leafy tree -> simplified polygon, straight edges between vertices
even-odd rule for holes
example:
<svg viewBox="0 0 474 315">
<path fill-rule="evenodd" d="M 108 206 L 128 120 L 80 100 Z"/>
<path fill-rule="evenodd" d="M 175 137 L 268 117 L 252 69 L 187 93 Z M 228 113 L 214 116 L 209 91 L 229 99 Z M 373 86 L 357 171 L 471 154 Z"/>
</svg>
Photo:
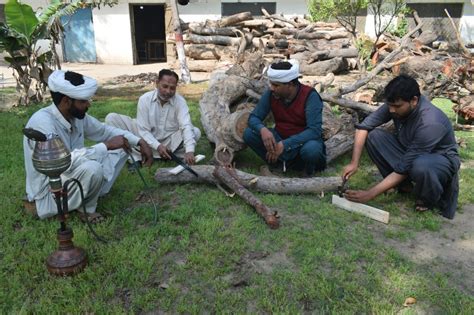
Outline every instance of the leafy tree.
<svg viewBox="0 0 474 315">
<path fill-rule="evenodd" d="M 374 16 L 374 29 L 375 33 L 374 50 L 380 38 L 391 26 L 395 18 L 400 14 L 404 12 L 406 7 L 405 0 L 368 0 L 368 6 L 373 14 Z"/>
<path fill-rule="evenodd" d="M 4 5 L 5 23 L 0 23 L 0 52 L 6 52 L 5 60 L 13 70 L 17 85 L 17 90 L 20 94 L 18 105 L 27 105 L 32 101 L 37 102 L 42 101 L 47 85 L 47 79 L 52 70 L 60 67 L 60 61 L 56 52 L 55 45 L 60 42 L 63 30 L 60 18 L 67 15 L 72 15 L 79 9 L 89 6 L 98 7 L 102 4 L 112 5 L 116 4 L 118 0 L 90 1 L 90 2 L 74 0 L 70 2 L 64 2 L 60 0 L 53 0 L 46 8 L 33 11 L 32 7 L 17 0 L 8 0 Z M 47 51 L 39 45 L 39 40 L 50 40 L 50 45 Z"/>
</svg>

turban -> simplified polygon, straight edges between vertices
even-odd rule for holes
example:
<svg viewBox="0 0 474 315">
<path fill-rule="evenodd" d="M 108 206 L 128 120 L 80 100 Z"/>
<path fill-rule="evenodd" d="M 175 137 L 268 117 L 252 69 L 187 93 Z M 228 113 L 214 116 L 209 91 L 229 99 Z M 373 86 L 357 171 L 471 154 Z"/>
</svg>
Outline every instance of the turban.
<svg viewBox="0 0 474 315">
<path fill-rule="evenodd" d="M 65 71 L 59 70 L 54 70 L 48 79 L 48 86 L 51 92 L 58 92 L 63 94 L 73 99 L 84 100 L 89 100 L 95 93 L 98 87 L 95 79 L 89 77 L 83 76 L 84 82 L 83 84 L 76 86 L 69 81 L 65 79 Z"/>
<path fill-rule="evenodd" d="M 287 61 L 293 66 L 291 68 L 287 70 L 281 69 L 274 69 L 270 67 L 267 72 L 267 76 L 270 81 L 283 83 L 287 83 L 299 77 L 299 65 L 297 60 L 291 59 Z"/>
</svg>

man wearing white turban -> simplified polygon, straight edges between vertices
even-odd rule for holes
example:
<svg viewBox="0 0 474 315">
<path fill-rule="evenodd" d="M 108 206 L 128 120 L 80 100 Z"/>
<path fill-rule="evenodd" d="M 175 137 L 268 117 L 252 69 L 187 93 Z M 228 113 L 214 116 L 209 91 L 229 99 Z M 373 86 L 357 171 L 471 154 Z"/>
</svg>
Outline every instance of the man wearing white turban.
<svg viewBox="0 0 474 315">
<path fill-rule="evenodd" d="M 131 145 L 139 145 L 144 159 L 149 166 L 153 162 L 151 150 L 145 141 L 126 131 L 106 125 L 86 113 L 90 105 L 90 100 L 97 90 L 97 82 L 93 79 L 74 72 L 56 70 L 49 76 L 48 83 L 54 104 L 39 110 L 31 117 L 26 126 L 39 131 L 48 136 L 57 134 L 71 153 L 72 162 L 70 168 L 61 175 L 63 182 L 70 178 L 78 179 L 84 190 L 84 201 L 85 209 L 89 214 L 88 218 L 94 223 L 104 218 L 96 211 L 98 197 L 108 193 L 127 159 L 127 151 Z M 50 217 L 58 213 L 56 204 L 49 190 L 48 178 L 34 169 L 32 162 L 32 156 L 35 142 L 24 137 L 23 143 L 26 174 L 26 189 L 28 202 L 35 202 L 37 216 L 41 218 Z M 78 187 L 74 186 L 68 193 L 68 206 L 70 210 L 80 209 L 82 201 Z M 99 143 L 90 147 L 84 147 L 85 138 Z"/>
<path fill-rule="evenodd" d="M 312 176 L 314 172 L 324 169 L 326 165 L 326 155 L 324 143 L 322 136 L 322 113 L 323 105 L 320 95 L 312 88 L 302 84 L 298 81 L 299 73 L 299 66 L 296 60 L 290 60 L 285 62 L 273 63 L 266 73 L 270 83 L 270 87 L 263 95 L 248 120 L 248 127 L 244 132 L 244 141 L 251 148 L 263 159 L 272 164 L 282 164 L 284 169 L 288 167 L 304 171 L 304 176 Z M 271 111 L 275 122 L 275 128 L 267 128 L 263 122 Z"/>
</svg>

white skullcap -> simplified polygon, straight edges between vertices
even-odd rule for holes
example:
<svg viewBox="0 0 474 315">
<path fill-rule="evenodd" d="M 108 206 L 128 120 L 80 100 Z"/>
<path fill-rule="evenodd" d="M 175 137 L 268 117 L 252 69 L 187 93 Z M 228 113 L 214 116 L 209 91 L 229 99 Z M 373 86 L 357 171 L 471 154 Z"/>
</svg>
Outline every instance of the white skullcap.
<svg viewBox="0 0 474 315">
<path fill-rule="evenodd" d="M 57 92 L 61 93 L 73 99 L 82 100 L 89 100 L 95 93 L 98 87 L 97 83 L 98 82 L 94 79 L 83 75 L 84 83 L 75 87 L 70 81 L 65 79 L 65 75 L 66 71 L 58 70 L 54 70 L 51 74 L 48 79 L 48 86 L 50 91 Z"/>
<path fill-rule="evenodd" d="M 291 60 L 287 60 L 292 66 L 291 68 L 287 70 L 281 69 L 274 69 L 270 67 L 269 68 L 267 72 L 267 76 L 269 80 L 270 81 L 283 83 L 287 83 L 299 77 L 300 73 L 299 72 L 299 65 L 298 61 L 294 59 L 289 59 Z"/>
</svg>

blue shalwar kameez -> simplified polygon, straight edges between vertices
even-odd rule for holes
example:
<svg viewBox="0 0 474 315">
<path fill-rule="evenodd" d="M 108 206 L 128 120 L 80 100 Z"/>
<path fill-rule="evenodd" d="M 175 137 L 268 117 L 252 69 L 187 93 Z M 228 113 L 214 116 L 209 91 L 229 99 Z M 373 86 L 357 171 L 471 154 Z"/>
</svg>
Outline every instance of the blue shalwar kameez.
<svg viewBox="0 0 474 315">
<path fill-rule="evenodd" d="M 369 155 L 378 168 L 384 178 L 393 172 L 408 175 L 410 180 L 415 183 L 414 190 L 417 197 L 423 201 L 426 205 L 438 207 L 446 218 L 452 219 L 456 211 L 459 187 L 458 173 L 460 162 L 453 129 L 451 123 L 445 114 L 431 103 L 426 97 L 420 96 L 419 102 L 413 111 L 405 119 L 397 119 L 392 117 L 387 104 L 382 105 L 379 109 L 370 115 L 361 123 L 356 125 L 357 129 L 369 130 L 366 146 Z M 392 118 L 395 126 L 395 132 L 388 132 L 377 127 L 389 121 Z"/>
</svg>

